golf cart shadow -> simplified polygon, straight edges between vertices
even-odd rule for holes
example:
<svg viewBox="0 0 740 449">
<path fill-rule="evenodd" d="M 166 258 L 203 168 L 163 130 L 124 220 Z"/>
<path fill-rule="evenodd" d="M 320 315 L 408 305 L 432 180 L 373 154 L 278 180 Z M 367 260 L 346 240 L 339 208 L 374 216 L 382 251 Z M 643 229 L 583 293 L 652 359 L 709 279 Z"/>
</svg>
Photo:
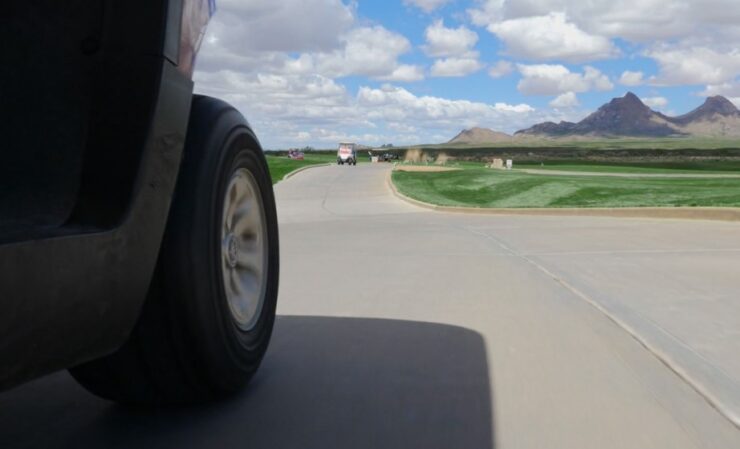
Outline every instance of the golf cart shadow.
<svg viewBox="0 0 740 449">
<path fill-rule="evenodd" d="M 485 345 L 479 334 L 463 328 L 439 324 L 379 319 L 282 316 L 277 320 L 271 346 L 258 373 L 244 392 L 233 399 L 203 407 L 157 412 L 134 412 L 118 406 L 106 407 L 93 421 L 80 424 L 81 429 L 66 431 L 76 447 L 182 447 L 226 448 L 239 447 L 262 448 L 492 448 L 494 444 L 492 405 Z M 54 444 L 64 443 L 55 437 Z"/>
</svg>

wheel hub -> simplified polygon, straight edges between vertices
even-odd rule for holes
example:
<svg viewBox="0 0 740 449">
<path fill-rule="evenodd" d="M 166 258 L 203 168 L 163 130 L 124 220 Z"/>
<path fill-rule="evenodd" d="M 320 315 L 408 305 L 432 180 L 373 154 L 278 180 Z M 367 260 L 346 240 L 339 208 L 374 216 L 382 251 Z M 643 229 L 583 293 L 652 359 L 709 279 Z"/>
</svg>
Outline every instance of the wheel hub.
<svg viewBox="0 0 740 449">
<path fill-rule="evenodd" d="M 229 233 L 226 239 L 226 257 L 228 265 L 232 268 L 236 268 L 238 264 L 239 248 L 238 241 L 233 233 Z"/>
<path fill-rule="evenodd" d="M 247 169 L 241 168 L 235 171 L 230 180 L 225 192 L 223 212 L 221 238 L 222 268 L 224 292 L 233 318 L 240 328 L 247 331 L 253 329 L 260 316 L 265 295 L 267 275 L 267 252 L 268 246 L 265 216 L 259 187 L 253 175 Z"/>
</svg>

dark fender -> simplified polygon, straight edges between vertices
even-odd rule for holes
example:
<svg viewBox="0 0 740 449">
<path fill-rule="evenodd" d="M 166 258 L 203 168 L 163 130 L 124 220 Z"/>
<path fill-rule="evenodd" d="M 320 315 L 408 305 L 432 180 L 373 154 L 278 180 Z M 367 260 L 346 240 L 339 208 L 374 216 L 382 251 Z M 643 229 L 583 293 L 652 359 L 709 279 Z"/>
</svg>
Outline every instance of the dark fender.
<svg viewBox="0 0 740 449">
<path fill-rule="evenodd" d="M 0 299 L 2 306 L 0 317 L 0 389 L 5 389 L 25 380 L 74 365 L 112 352 L 124 342 L 135 323 L 144 301 L 156 262 L 176 181 L 187 128 L 193 83 L 165 58 L 152 58 L 153 62 L 160 65 L 156 99 L 128 209 L 120 223 L 107 231 L 81 230 L 64 235 L 0 244 Z"/>
</svg>

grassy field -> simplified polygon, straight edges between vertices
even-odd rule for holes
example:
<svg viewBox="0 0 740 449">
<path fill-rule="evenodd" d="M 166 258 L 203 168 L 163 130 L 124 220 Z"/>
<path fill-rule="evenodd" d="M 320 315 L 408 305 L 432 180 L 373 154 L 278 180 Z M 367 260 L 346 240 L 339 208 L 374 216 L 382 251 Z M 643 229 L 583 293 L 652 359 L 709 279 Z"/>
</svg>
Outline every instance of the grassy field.
<svg viewBox="0 0 740 449">
<path fill-rule="evenodd" d="M 640 173 L 663 174 L 678 173 L 682 174 L 697 173 L 718 174 L 734 172 L 740 174 L 740 161 L 675 162 L 671 163 L 661 162 L 642 162 L 620 163 L 590 162 L 586 161 L 575 163 L 571 161 L 545 161 L 543 162 L 520 162 L 515 164 L 515 168 L 522 169 L 554 170 L 561 171 L 640 174 Z"/>
<path fill-rule="evenodd" d="M 465 168 L 458 171 L 429 173 L 419 172 L 393 172 L 393 181 L 401 193 L 424 202 L 447 206 L 492 207 L 526 208 L 531 207 L 659 207 L 682 206 L 740 206 L 740 178 L 691 179 L 687 178 L 622 178 L 593 176 L 541 175 L 481 168 Z M 702 169 L 685 167 L 672 172 L 682 172 L 705 173 Z M 593 171 L 593 165 L 587 166 L 572 164 L 584 171 Z M 663 168 L 661 173 L 671 173 L 671 168 Z M 614 166 L 606 166 L 611 170 Z"/>
<path fill-rule="evenodd" d="M 292 160 L 284 156 L 280 156 L 266 155 L 266 157 L 273 184 L 283 179 L 285 175 L 292 171 L 302 167 L 313 165 L 324 164 L 332 162 L 336 162 L 336 154 L 306 154 L 304 160 Z"/>
</svg>

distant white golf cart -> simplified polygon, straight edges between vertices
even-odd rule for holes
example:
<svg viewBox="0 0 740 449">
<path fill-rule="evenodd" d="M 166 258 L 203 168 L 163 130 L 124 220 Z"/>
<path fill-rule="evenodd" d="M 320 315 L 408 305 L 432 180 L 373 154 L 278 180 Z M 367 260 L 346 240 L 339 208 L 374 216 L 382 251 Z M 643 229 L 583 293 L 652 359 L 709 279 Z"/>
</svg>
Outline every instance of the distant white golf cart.
<svg viewBox="0 0 740 449">
<path fill-rule="evenodd" d="M 349 165 L 356 165 L 357 161 L 356 144 L 344 142 L 339 144 L 337 156 L 337 164 L 340 165 L 348 164 Z"/>
</svg>

